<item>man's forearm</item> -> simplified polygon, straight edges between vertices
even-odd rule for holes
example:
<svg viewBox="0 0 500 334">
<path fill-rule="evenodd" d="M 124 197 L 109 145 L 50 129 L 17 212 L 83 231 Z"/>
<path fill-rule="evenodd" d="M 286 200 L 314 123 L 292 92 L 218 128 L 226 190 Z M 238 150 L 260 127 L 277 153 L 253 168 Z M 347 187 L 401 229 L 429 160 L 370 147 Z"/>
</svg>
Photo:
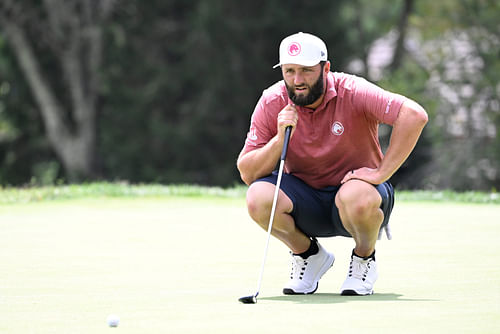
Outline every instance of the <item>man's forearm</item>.
<svg viewBox="0 0 500 334">
<path fill-rule="evenodd" d="M 240 173 L 241 179 L 248 185 L 259 178 L 270 174 L 274 169 L 280 156 L 282 143 L 280 143 L 277 136 L 275 136 L 263 147 L 240 155 L 237 162 L 237 167 Z"/>
<path fill-rule="evenodd" d="M 385 181 L 388 179 L 395 173 L 408 157 L 414 148 L 423 129 L 428 120 L 427 114 L 423 108 L 416 103 L 410 100 L 406 101 L 401 108 L 401 109 L 392 131 L 390 144 L 382 162 L 378 169 L 381 177 Z"/>
</svg>

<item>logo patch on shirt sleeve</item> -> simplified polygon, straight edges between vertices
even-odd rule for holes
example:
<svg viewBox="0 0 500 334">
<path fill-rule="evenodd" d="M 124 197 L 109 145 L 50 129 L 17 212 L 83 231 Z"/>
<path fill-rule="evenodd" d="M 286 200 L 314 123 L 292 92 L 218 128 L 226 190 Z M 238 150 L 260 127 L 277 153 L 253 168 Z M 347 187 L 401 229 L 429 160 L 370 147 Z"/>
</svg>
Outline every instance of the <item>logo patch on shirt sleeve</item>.
<svg viewBox="0 0 500 334">
<path fill-rule="evenodd" d="M 252 127 L 249 132 L 248 137 L 250 140 L 255 141 L 258 139 L 256 132 L 256 129 Z"/>
<path fill-rule="evenodd" d="M 335 135 L 339 136 L 343 134 L 344 130 L 344 126 L 339 121 L 335 121 L 332 126 L 331 129 L 332 133 Z"/>
<path fill-rule="evenodd" d="M 393 97 L 391 97 L 388 102 L 385 110 L 385 114 L 389 113 L 390 107 L 393 101 Z"/>
<path fill-rule="evenodd" d="M 256 141 L 258 140 L 258 137 L 256 133 L 256 128 L 252 127 L 251 127 L 247 135 L 246 144 L 248 145 L 255 146 L 257 145 Z"/>
</svg>

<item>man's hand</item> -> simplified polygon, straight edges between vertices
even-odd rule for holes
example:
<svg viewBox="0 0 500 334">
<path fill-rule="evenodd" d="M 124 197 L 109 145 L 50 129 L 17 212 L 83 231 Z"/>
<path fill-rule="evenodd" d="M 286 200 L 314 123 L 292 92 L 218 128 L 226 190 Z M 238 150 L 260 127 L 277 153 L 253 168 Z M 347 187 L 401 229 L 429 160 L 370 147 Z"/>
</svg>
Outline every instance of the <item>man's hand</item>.
<svg viewBox="0 0 500 334">
<path fill-rule="evenodd" d="M 277 124 L 278 138 L 282 141 L 284 140 L 285 132 L 286 127 L 292 126 L 292 130 L 291 135 L 292 136 L 298 121 L 298 113 L 294 104 L 289 104 L 279 112 L 277 120 Z"/>
<path fill-rule="evenodd" d="M 237 162 L 237 166 L 241 177 L 244 182 L 249 185 L 258 178 L 268 175 L 273 171 L 281 154 L 285 139 L 285 130 L 288 126 L 292 126 L 290 138 L 293 134 L 298 121 L 298 113 L 295 105 L 289 104 L 280 111 L 277 118 L 277 134 L 267 143 L 262 147 L 240 155 Z"/>
<path fill-rule="evenodd" d="M 382 160 L 377 169 L 367 168 L 366 167 L 350 171 L 346 174 L 341 182 L 342 184 L 352 179 L 357 179 L 365 181 L 375 185 L 380 184 L 388 180 L 398 169 L 408 157 L 416 144 L 421 132 L 428 120 L 427 114 L 423 108 L 415 102 L 408 99 L 402 105 L 397 118 L 393 126 L 390 143 Z"/>
<path fill-rule="evenodd" d="M 388 179 L 382 176 L 381 176 L 378 169 L 368 168 L 369 167 L 365 167 L 350 171 L 344 176 L 341 182 L 341 185 L 348 181 L 352 179 L 362 180 L 369 183 L 376 185 L 380 184 L 386 181 Z"/>
</svg>

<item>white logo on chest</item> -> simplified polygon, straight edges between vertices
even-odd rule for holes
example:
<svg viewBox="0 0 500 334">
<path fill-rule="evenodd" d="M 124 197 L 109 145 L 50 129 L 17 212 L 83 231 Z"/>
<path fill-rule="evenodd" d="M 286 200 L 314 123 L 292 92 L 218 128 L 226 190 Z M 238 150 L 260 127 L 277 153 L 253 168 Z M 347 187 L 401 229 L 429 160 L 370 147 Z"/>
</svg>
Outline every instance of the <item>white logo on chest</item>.
<svg viewBox="0 0 500 334">
<path fill-rule="evenodd" d="M 331 130 L 333 134 L 338 136 L 342 135 L 344 131 L 344 127 L 340 122 L 336 121 L 332 124 Z"/>
</svg>

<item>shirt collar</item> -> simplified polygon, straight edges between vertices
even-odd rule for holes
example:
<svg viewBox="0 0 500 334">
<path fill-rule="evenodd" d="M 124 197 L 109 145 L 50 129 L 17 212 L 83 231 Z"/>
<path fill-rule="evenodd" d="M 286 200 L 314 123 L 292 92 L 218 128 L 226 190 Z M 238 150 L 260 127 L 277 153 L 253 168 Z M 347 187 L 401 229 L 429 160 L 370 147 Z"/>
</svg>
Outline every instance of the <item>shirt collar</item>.
<svg viewBox="0 0 500 334">
<path fill-rule="evenodd" d="M 328 73 L 327 82 L 326 92 L 325 96 L 324 101 L 328 102 L 329 101 L 335 97 L 337 96 L 337 92 L 335 88 L 335 82 L 334 75 L 333 71 Z"/>
<path fill-rule="evenodd" d="M 334 81 L 334 76 L 332 72 L 329 72 L 327 75 L 326 85 L 326 89 L 324 98 L 322 102 L 319 107 L 315 110 L 319 110 L 324 108 L 328 102 L 337 96 L 337 92 L 335 88 Z"/>
</svg>

